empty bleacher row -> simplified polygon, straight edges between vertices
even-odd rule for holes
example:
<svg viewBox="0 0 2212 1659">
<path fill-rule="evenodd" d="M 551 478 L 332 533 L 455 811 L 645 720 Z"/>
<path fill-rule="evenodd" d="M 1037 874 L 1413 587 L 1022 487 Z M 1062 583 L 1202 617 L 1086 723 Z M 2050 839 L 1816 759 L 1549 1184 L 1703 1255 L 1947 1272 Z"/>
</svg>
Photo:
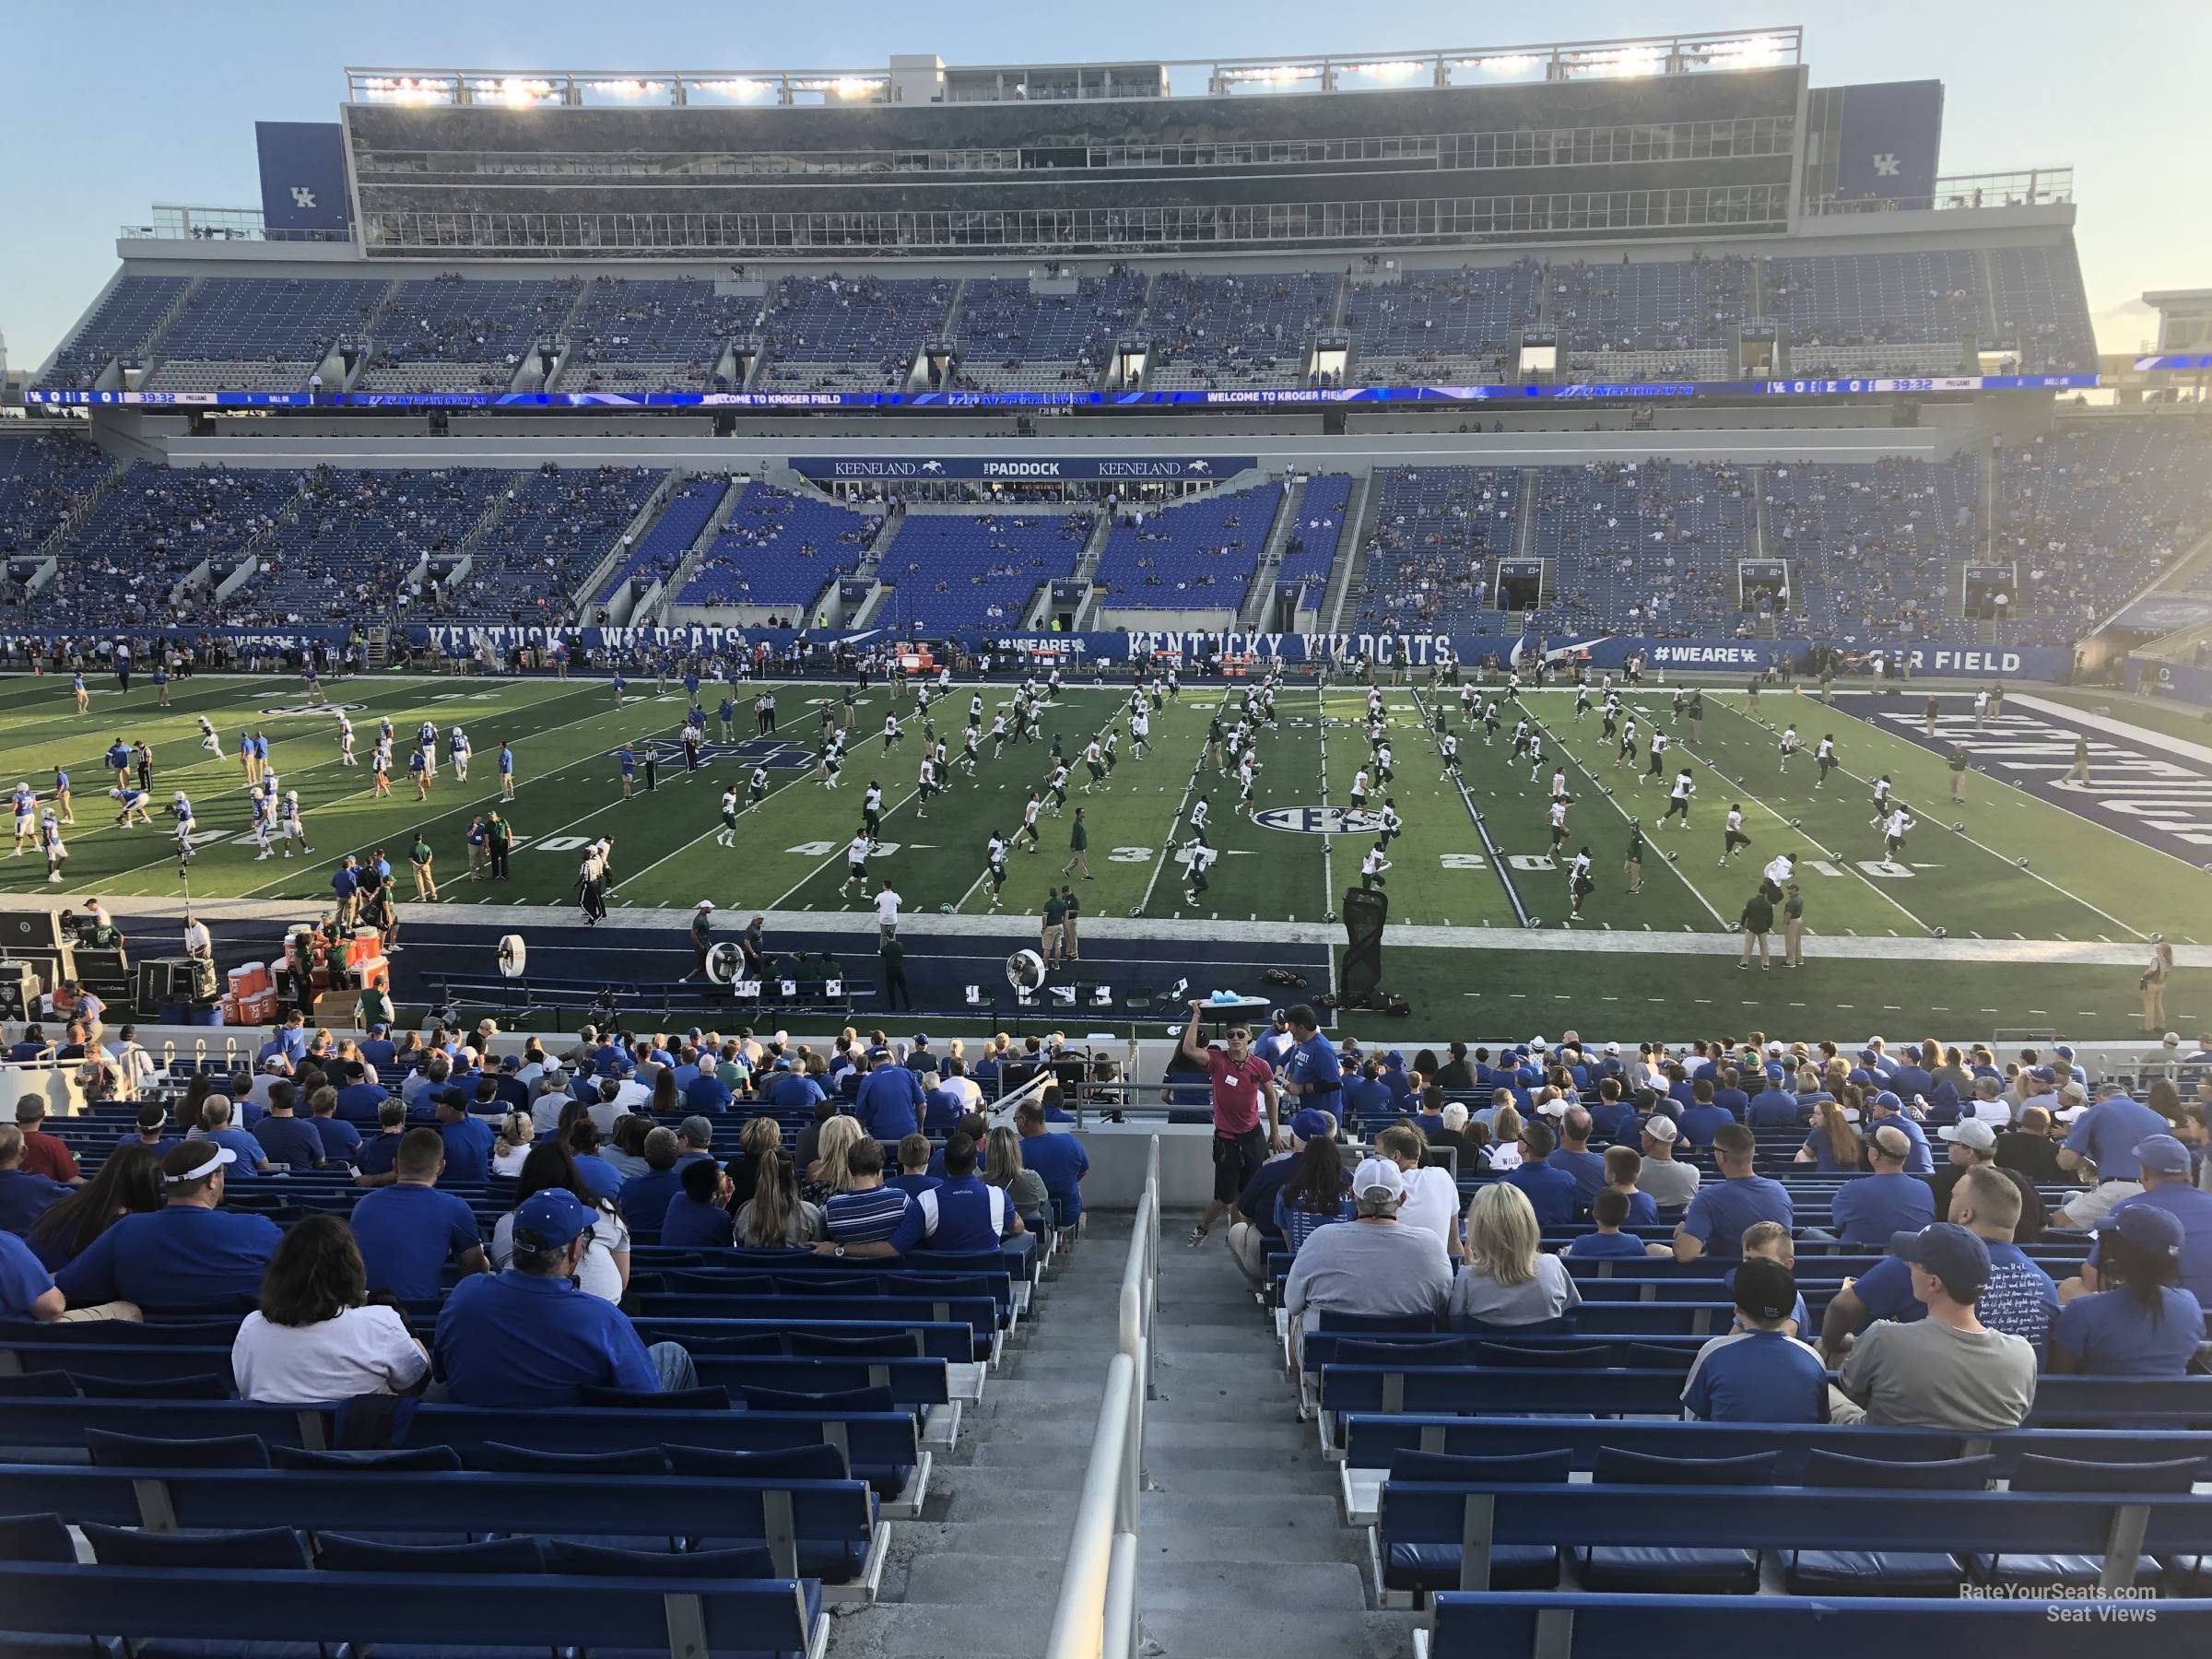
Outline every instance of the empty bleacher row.
<svg viewBox="0 0 2212 1659">
<path fill-rule="evenodd" d="M 1041 585 L 1069 580 L 1096 521 L 1090 513 L 1030 514 L 1002 513 L 909 513 L 901 517 L 878 562 L 877 579 L 892 590 L 884 615 L 900 626 L 930 632 L 974 627 L 1022 627 Z"/>
<path fill-rule="evenodd" d="M 1109 609 L 1236 610 L 1241 606 L 1282 499 L 1283 486 L 1272 483 L 1211 496 L 1156 512 L 1128 512 L 1111 527 L 1095 578 Z"/>
<path fill-rule="evenodd" d="M 1118 339 L 1149 343 L 1145 385 L 1167 391 L 1311 384 L 1320 340 L 1343 331 L 1347 384 L 1470 383 L 1511 377 L 1522 330 L 1542 325 L 1557 333 L 1564 376 L 1658 375 L 1727 378 L 1736 326 L 1757 321 L 1780 327 L 1792 373 L 1957 373 L 1982 343 L 2030 371 L 2091 370 L 2095 349 L 2078 266 L 2070 245 L 1596 263 L 1565 260 L 1344 273 L 1335 268 L 1138 273 L 1119 266 L 1075 277 L 1075 292 L 1023 276 L 914 277 L 860 272 L 740 282 L 689 278 L 413 279 L 122 276 L 56 357 L 44 383 L 65 390 L 91 385 L 112 360 L 154 364 L 149 390 L 300 390 L 336 347 L 365 346 L 358 390 L 396 392 L 505 391 L 531 371 L 533 347 L 566 347 L 559 391 L 731 390 L 732 345 L 759 345 L 759 389 L 875 391 L 904 387 L 927 345 L 953 346 L 952 387 L 1081 391 L 1097 387 Z"/>
<path fill-rule="evenodd" d="M 741 484 L 738 498 L 712 544 L 700 556 L 677 598 L 677 604 L 757 606 L 801 610 L 813 603 L 829 582 L 855 571 L 881 524 L 881 516 L 758 482 Z"/>
<path fill-rule="evenodd" d="M 64 1322 L 0 1311 L 0 1628 L 14 1651 L 65 1634 L 232 1641 L 236 1597 L 142 1593 L 147 1583 L 252 1583 L 253 1642 L 316 1638 L 504 1649 L 543 1631 L 547 1647 L 822 1656 L 830 1610 L 930 1594 L 910 1542 L 939 1531 L 949 1484 L 955 1521 L 986 1513 L 982 1491 L 954 1485 L 1010 1421 L 993 1407 L 1040 1341 L 1031 1317 L 1063 1274 L 1059 1245 L 1080 1214 L 1079 1154 L 1022 1161 L 1018 1147 L 1075 1144 L 1027 1112 L 991 1140 L 988 1242 L 953 1241 L 954 1195 L 975 1179 L 899 1175 L 902 1203 L 943 1230 L 892 1257 L 843 1261 L 806 1242 L 856 1238 L 845 1201 L 866 1197 L 875 1101 L 907 1095 L 844 1087 L 802 1047 L 781 1055 L 738 1041 L 721 1052 L 739 1094 L 709 1099 L 716 1061 L 682 1098 L 710 1117 L 629 1115 L 653 1043 L 616 1060 L 586 1033 L 542 1088 L 494 1065 L 483 1077 L 530 1093 L 545 1131 L 515 1176 L 486 1171 L 532 1137 L 534 1116 L 465 1118 L 461 1088 L 437 1110 L 418 1069 L 379 1038 L 358 1050 L 383 1065 L 383 1084 L 351 1081 L 347 1112 L 290 1120 L 288 1097 L 245 1077 L 153 1076 L 147 1094 L 183 1114 L 210 1086 L 276 1099 L 247 1130 L 141 1134 L 138 1104 L 114 1101 L 37 1126 L 41 1159 L 65 1154 L 124 1214 L 93 1206 L 108 1244 L 36 1223 L 26 1142 L 0 1131 L 0 1223 L 17 1262 L 24 1231 L 76 1297 L 102 1274 L 129 1276 L 144 1318 Z M 564 1293 L 602 1309 L 577 1328 L 630 1331 L 660 1367 L 680 1349 L 682 1388 L 576 1378 L 559 1311 L 529 1339 L 477 1312 L 517 1279 L 518 1227 L 605 1188 L 620 1241 L 620 1277 Z M 371 1313 L 438 1368 L 426 1400 L 399 1386 L 333 1398 L 256 1359 L 287 1261 L 358 1230 L 361 1278 L 392 1299 L 288 1328 L 306 1336 Z M 794 1247 L 658 1243 L 643 1201 L 693 1206 L 681 1174 L 696 1162 L 722 1180 L 764 1193 L 780 1172 L 807 1182 Z M 328 1167 L 263 1173 L 233 1161 L 209 1211 L 173 1182 L 165 1207 L 156 1161 L 279 1141 L 287 1124 L 332 1151 Z M 182 1218 L 218 1227 L 239 1253 L 193 1268 L 130 1231 Z M 959 1157 L 965 1121 L 932 1095 L 911 1107 L 938 1135 L 880 1150 Z M 511 1341 L 529 1385 L 470 1375 L 492 1344 Z M 873 1055 L 874 1067 L 917 1079 L 947 1061 L 902 1047 Z M 838 1140 L 809 1075 L 869 1121 Z M 372 1185 L 377 1150 L 412 1136 L 430 1146 L 401 1156 L 398 1184 Z M 448 1583 L 497 1589 L 498 1618 L 435 1593 Z M 398 1618 L 360 1609 L 394 1591 L 412 1606 Z M 459 1085 L 494 1114 L 515 1107 L 463 1077 Z M 1055 1523 L 1030 1516 L 1032 1547 Z M 433 1593 L 413 1595 L 435 1559 Z"/>
</svg>

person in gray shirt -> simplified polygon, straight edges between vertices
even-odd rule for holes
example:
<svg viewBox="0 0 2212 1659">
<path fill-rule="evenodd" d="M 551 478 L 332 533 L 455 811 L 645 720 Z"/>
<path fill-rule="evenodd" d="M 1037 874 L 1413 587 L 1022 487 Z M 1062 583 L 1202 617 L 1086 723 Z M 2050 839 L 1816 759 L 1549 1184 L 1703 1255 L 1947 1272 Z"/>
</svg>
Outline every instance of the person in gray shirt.
<svg viewBox="0 0 2212 1659">
<path fill-rule="evenodd" d="M 1700 1168 L 1673 1157 L 1680 1133 L 1673 1119 L 1654 1112 L 1643 1124 L 1641 1134 L 1642 1164 L 1637 1177 L 1638 1189 L 1650 1194 L 1658 1209 L 1668 1212 L 1685 1209 L 1697 1194 L 1700 1181 Z"/>
<path fill-rule="evenodd" d="M 1318 1229 L 1300 1248 L 1286 1284 L 1285 1303 L 1293 1331 L 1316 1328 L 1322 1312 L 1386 1316 L 1434 1315 L 1444 1308 L 1453 1282 L 1442 1242 L 1433 1231 L 1401 1225 L 1396 1214 L 1406 1192 L 1404 1172 L 1392 1160 L 1370 1158 L 1359 1164 L 1351 1181 L 1357 1218 L 1351 1222 Z"/>
<path fill-rule="evenodd" d="M 1830 1394 L 1832 1420 L 1983 1432 L 2019 1427 L 2034 1402 L 2037 1361 L 2034 1347 L 2022 1337 L 1989 1329 L 1977 1317 L 1975 1306 L 1992 1273 L 1989 1251 L 1978 1235 L 1955 1223 L 1938 1222 L 1895 1241 L 1891 1252 L 1911 1265 L 1913 1297 L 1927 1307 L 1926 1318 L 1912 1323 L 1879 1321 L 1858 1337 Z"/>
</svg>

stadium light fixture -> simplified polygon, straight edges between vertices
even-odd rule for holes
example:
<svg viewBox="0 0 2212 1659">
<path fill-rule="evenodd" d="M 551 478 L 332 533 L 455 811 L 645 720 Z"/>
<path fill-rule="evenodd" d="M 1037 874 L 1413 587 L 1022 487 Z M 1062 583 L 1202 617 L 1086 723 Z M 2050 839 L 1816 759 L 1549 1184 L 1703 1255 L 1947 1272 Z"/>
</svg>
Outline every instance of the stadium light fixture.
<svg viewBox="0 0 2212 1659">
<path fill-rule="evenodd" d="M 457 84 L 450 78 L 429 76 L 371 76 L 363 83 L 364 89 L 370 97 L 403 103 L 422 103 L 449 100 Z"/>
<path fill-rule="evenodd" d="M 771 82 L 757 78 L 730 78 L 693 80 L 686 83 L 690 88 L 736 98 L 764 97 L 773 94 L 774 87 Z"/>
<path fill-rule="evenodd" d="M 1286 65 L 1231 68 L 1222 72 L 1222 78 L 1232 81 L 1271 84 L 1285 84 L 1321 76 L 1324 72 L 1320 65 Z"/>
<path fill-rule="evenodd" d="M 620 78 L 606 80 L 590 80 L 580 83 L 588 89 L 619 99 L 630 100 L 660 94 L 667 89 L 665 82 Z"/>
<path fill-rule="evenodd" d="M 794 83 L 798 89 L 823 92 L 834 97 L 848 98 L 869 96 L 880 90 L 886 83 L 883 77 L 848 76 L 801 80 Z"/>
<path fill-rule="evenodd" d="M 1576 54 L 1568 59 L 1570 66 L 1594 78 L 1619 78 L 1658 75 L 1665 70 L 1668 53 L 1653 46 L 1630 46 Z"/>
<path fill-rule="evenodd" d="M 1342 65 L 1341 73 L 1383 79 L 1401 79 L 1410 77 L 1422 73 L 1426 65 L 1419 62 L 1409 60 L 1391 61 Z"/>
<path fill-rule="evenodd" d="M 1499 76 L 1512 76 L 1531 73 L 1539 66 L 1540 60 L 1533 54 L 1516 53 L 1460 60 L 1456 66 Z"/>
</svg>

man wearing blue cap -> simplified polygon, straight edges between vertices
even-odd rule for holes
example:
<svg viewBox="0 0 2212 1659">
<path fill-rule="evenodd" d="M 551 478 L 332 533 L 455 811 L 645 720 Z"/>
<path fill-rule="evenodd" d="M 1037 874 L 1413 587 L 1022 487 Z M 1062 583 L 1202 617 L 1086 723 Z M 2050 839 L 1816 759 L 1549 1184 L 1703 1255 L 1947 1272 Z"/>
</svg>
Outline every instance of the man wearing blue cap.
<svg viewBox="0 0 2212 1659">
<path fill-rule="evenodd" d="M 2193 1186 L 2190 1149 L 2172 1135 L 2158 1134 L 2147 1137 L 2133 1147 L 2142 1192 L 2115 1205 L 2104 1225 L 2111 1225 L 2134 1209 L 2150 1207 L 2171 1214 L 2182 1230 L 2179 1284 L 2206 1307 L 2212 1307 L 2212 1195 Z M 2071 1281 L 2060 1290 L 2064 1300 L 2100 1288 L 2093 1260 L 2077 1281 Z"/>
<path fill-rule="evenodd" d="M 1933 1154 L 1921 1125 L 1905 1112 L 1903 1102 L 1896 1093 L 1885 1089 L 1871 1097 L 1869 1131 L 1885 1125 L 1895 1126 L 1910 1144 L 1902 1168 L 1905 1174 L 1932 1175 L 1935 1169 Z"/>
<path fill-rule="evenodd" d="M 1859 1336 L 1843 1364 L 1830 1403 L 1833 1420 L 1982 1432 L 2018 1428 L 2033 1404 L 2036 1382 L 2036 1352 L 2026 1339 L 1984 1326 L 1975 1308 L 1991 1276 L 1990 1253 L 1983 1241 L 1964 1226 L 1938 1221 L 1893 1241 L 1892 1252 L 1910 1266 L 1913 1297 L 1927 1312 L 1916 1322 L 1879 1321 Z"/>
<path fill-rule="evenodd" d="M 2197 1297 L 2177 1284 L 2185 1245 L 2183 1226 L 2176 1215 L 2136 1200 L 2114 1211 L 2098 1235 L 2096 1250 L 2084 1278 L 2094 1277 L 2107 1288 L 2075 1297 L 2061 1313 L 2051 1337 L 2052 1371 L 2061 1373 L 2082 1372 L 2109 1376 L 2178 1377 L 2185 1373 L 2204 1338 L 2204 1309 Z"/>
<path fill-rule="evenodd" d="M 575 1277 L 588 1241 L 594 1216 L 571 1192 L 544 1189 L 524 1201 L 514 1216 L 512 1265 L 498 1275 L 465 1277 L 449 1296 L 438 1320 L 433 1346 L 438 1376 L 454 1403 L 524 1408 L 577 1405 L 585 1387 L 614 1387 L 645 1394 L 691 1386 L 697 1378 L 688 1352 L 672 1342 L 645 1347 L 627 1316 L 614 1304 L 581 1290 Z"/>
</svg>

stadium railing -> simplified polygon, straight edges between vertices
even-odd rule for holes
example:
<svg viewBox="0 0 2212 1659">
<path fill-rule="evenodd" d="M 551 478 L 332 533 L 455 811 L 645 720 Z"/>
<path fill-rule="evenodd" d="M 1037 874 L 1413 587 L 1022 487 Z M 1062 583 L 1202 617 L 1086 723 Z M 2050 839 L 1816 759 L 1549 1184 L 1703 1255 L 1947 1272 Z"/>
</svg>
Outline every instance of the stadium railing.
<svg viewBox="0 0 2212 1659">
<path fill-rule="evenodd" d="M 1159 1241 L 1159 1143 L 1157 1135 L 1150 1139 L 1146 1183 L 1138 1205 L 1120 1293 L 1120 1346 L 1112 1359 L 1047 1648 L 1047 1659 L 1134 1659 L 1136 1647 L 1136 1533 L 1144 1472 L 1144 1418 L 1152 1389 L 1152 1334 L 1158 1286 Z"/>
</svg>

